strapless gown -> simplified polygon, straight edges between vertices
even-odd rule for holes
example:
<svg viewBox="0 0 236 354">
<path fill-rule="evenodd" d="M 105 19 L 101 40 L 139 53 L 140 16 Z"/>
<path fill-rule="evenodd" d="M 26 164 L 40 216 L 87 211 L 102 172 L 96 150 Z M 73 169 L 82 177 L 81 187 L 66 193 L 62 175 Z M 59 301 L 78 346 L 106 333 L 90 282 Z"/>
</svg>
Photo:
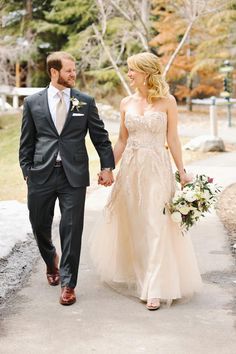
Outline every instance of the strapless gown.
<svg viewBox="0 0 236 354">
<path fill-rule="evenodd" d="M 201 288 L 201 280 L 190 236 L 188 233 L 183 236 L 178 225 L 171 220 L 169 213 L 163 214 L 163 209 L 166 203 L 170 201 L 174 195 L 176 186 L 170 160 L 169 153 L 165 146 L 167 127 L 167 115 L 163 112 L 152 112 L 148 111 L 143 116 L 131 113 L 126 113 L 125 124 L 128 130 L 129 135 L 126 147 L 123 153 L 119 171 L 107 202 L 102 216 L 91 236 L 90 243 L 91 258 L 102 280 L 114 286 L 126 284 L 133 294 L 145 301 L 150 298 L 159 298 L 163 300 L 171 300 L 189 296 Z"/>
</svg>

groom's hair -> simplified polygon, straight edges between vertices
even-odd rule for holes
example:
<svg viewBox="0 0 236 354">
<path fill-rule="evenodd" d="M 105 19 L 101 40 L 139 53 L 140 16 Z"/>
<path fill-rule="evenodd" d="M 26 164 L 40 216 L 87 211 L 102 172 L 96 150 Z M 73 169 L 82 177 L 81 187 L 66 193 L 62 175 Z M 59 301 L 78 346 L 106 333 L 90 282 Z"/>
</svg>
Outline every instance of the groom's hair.
<svg viewBox="0 0 236 354">
<path fill-rule="evenodd" d="M 65 59 L 70 60 L 74 62 L 76 62 L 75 58 L 70 54 L 66 52 L 60 51 L 59 51 L 51 53 L 47 58 L 47 62 L 46 60 L 47 66 L 47 70 L 49 77 L 51 77 L 51 73 L 50 71 L 52 67 L 58 71 L 60 71 L 62 67 L 62 59 Z"/>
</svg>

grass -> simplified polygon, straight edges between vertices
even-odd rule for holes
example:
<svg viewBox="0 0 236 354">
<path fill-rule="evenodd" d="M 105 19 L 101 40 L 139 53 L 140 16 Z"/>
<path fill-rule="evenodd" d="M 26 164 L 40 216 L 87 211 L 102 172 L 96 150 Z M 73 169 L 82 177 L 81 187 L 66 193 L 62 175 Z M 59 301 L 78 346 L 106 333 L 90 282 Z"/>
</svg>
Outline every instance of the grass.
<svg viewBox="0 0 236 354">
<path fill-rule="evenodd" d="M 0 200 L 17 200 L 22 202 L 26 202 L 27 190 L 18 161 L 18 154 L 21 120 L 21 114 L 6 114 L 1 116 L 0 117 L 0 187 Z M 95 184 L 97 177 L 97 173 L 100 169 L 100 165 L 97 154 L 89 138 L 88 138 L 86 142 L 90 160 L 90 170 L 91 182 Z M 187 151 L 183 150 L 183 157 L 185 164 L 187 164 L 193 161 L 206 158 L 212 156 L 217 153 L 206 153 Z M 118 136 L 110 136 L 113 146 Z M 186 138 L 180 138 L 183 145 L 189 140 Z"/>
<path fill-rule="evenodd" d="M 0 116 L 0 180 L 0 200 L 10 200 L 15 199 L 26 203 L 26 186 L 22 176 L 21 170 L 19 166 L 18 159 L 18 151 L 21 120 L 19 115 L 10 115 L 6 115 Z"/>
</svg>

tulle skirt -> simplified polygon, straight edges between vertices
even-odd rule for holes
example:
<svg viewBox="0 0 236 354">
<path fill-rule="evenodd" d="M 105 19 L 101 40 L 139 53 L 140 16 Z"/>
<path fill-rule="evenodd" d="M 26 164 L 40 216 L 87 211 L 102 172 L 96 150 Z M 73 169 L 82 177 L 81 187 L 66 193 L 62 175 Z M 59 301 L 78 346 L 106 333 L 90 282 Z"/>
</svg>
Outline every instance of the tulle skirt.
<svg viewBox="0 0 236 354">
<path fill-rule="evenodd" d="M 101 279 L 117 289 L 122 289 L 125 285 L 130 293 L 145 301 L 151 298 L 158 298 L 162 300 L 171 300 L 190 296 L 200 290 L 202 282 L 193 248 L 190 234 L 182 234 L 178 224 L 174 223 L 168 213 L 163 213 L 165 203 L 170 201 L 175 191 L 175 184 L 168 154 L 166 150 L 150 156 L 143 150 L 125 152 L 115 183 L 102 214 L 90 237 L 90 248 L 91 258 Z"/>
</svg>

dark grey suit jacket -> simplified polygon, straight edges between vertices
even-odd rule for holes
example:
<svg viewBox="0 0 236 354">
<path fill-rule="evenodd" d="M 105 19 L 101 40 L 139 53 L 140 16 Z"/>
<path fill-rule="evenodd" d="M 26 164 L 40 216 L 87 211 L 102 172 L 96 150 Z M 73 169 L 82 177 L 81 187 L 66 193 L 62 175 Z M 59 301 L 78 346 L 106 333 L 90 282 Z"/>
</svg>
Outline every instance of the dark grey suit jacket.
<svg viewBox="0 0 236 354">
<path fill-rule="evenodd" d="M 70 107 L 64 127 L 60 135 L 58 133 L 51 116 L 49 109 L 47 95 L 47 89 L 25 98 L 24 104 L 21 135 L 20 142 L 19 156 L 20 164 L 24 177 L 28 176 L 34 183 L 41 184 L 45 183 L 52 171 L 58 152 L 60 153 L 65 173 L 69 182 L 74 187 L 89 186 L 88 156 L 85 144 L 85 137 L 88 131 L 93 144 L 99 154 L 100 160 L 101 168 L 108 167 L 114 168 L 114 158 L 110 141 L 106 130 L 102 121 L 99 117 L 95 102 L 93 98 L 75 89 L 71 89 L 71 97 L 75 97 L 86 104 L 79 108 L 79 112 L 75 109 L 71 111 L 72 105 Z M 76 116 L 76 113 L 85 114 L 82 116 Z"/>
</svg>

